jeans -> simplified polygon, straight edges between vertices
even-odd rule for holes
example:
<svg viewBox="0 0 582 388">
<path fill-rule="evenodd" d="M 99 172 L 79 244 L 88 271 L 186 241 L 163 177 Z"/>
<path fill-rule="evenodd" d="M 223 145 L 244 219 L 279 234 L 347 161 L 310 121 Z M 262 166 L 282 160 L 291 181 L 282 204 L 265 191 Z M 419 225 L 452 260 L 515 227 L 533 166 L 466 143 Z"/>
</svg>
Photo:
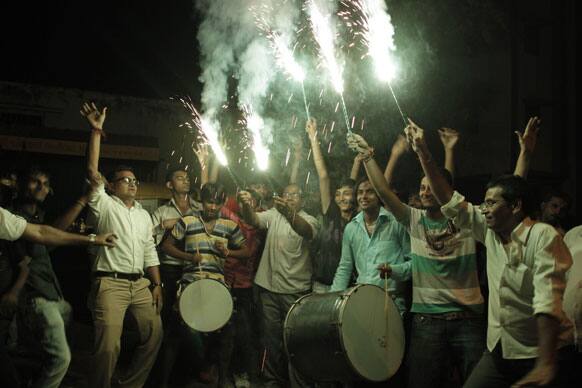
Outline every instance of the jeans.
<svg viewBox="0 0 582 388">
<path fill-rule="evenodd" d="M 51 388 L 58 388 L 66 373 L 71 360 L 71 354 L 66 337 L 65 326 L 70 320 L 72 308 L 65 300 L 52 301 L 41 297 L 33 297 L 25 301 L 23 306 L 19 310 L 19 320 L 22 328 L 27 333 L 19 333 L 19 337 L 25 335 L 39 344 L 42 357 L 42 365 L 39 376 L 33 383 L 33 387 Z"/>
<path fill-rule="evenodd" d="M 442 387 L 446 378 L 445 374 L 450 368 L 449 364 L 450 360 L 457 366 L 462 381 L 465 381 L 483 354 L 485 339 L 485 324 L 484 319 L 480 317 L 448 320 L 432 317 L 428 314 L 413 314 L 410 344 L 408 356 L 409 376 L 408 388 Z"/>
<path fill-rule="evenodd" d="M 306 293 L 282 294 L 274 293 L 262 288 L 260 294 L 264 326 L 264 340 L 266 351 L 264 370 L 265 387 L 282 387 L 290 384 L 291 388 L 313 385 L 304 380 L 291 365 L 288 361 L 285 352 L 283 344 L 283 328 L 286 315 L 293 303 Z"/>
</svg>

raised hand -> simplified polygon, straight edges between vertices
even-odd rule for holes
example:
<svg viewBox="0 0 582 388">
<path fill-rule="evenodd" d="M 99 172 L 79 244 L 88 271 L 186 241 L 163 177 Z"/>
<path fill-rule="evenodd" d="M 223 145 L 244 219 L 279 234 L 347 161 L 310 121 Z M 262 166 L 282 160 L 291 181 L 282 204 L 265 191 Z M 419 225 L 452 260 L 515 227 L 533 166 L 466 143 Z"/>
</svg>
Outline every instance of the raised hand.
<svg viewBox="0 0 582 388">
<path fill-rule="evenodd" d="M 85 102 L 82 106 L 80 111 L 81 115 L 85 117 L 93 128 L 99 130 L 103 130 L 103 124 L 106 117 L 107 107 L 104 107 L 100 113 L 96 106 L 94 102 L 89 103 Z"/>
<path fill-rule="evenodd" d="M 408 142 L 411 146 L 414 151 L 421 157 L 425 159 L 430 159 L 430 153 L 426 144 L 424 134 L 424 130 L 415 123 L 410 119 L 408 119 L 409 125 L 405 128 L 404 132 Z"/>
<path fill-rule="evenodd" d="M 361 154 L 367 155 L 372 149 L 368 144 L 364 138 L 358 134 L 350 133 L 347 137 L 347 144 L 350 149 Z"/>
<path fill-rule="evenodd" d="M 458 131 L 454 129 L 450 128 L 443 127 L 438 130 L 440 139 L 442 144 L 445 149 L 453 149 L 456 145 L 460 139 L 460 135 Z"/>
<path fill-rule="evenodd" d="M 317 123 L 315 119 L 316 118 L 309 118 L 306 123 L 306 132 L 308 133 L 310 140 L 311 140 L 315 139 L 317 132 Z"/>
<path fill-rule="evenodd" d="M 274 202 L 274 206 L 284 217 L 288 218 L 292 216 L 293 212 L 292 210 L 284 199 L 278 196 L 274 196 L 273 198 Z"/>
<path fill-rule="evenodd" d="M 395 142 L 392 147 L 391 152 L 392 155 L 401 155 L 409 151 L 410 149 L 410 145 L 407 141 L 405 137 L 402 135 L 398 135 L 398 136 Z"/>
<path fill-rule="evenodd" d="M 535 117 L 530 117 L 527 124 L 524 132 L 515 131 L 519 142 L 521 151 L 526 152 L 533 153 L 536 145 L 538 132 L 539 132 L 541 121 L 539 118 L 534 116 Z"/>
<path fill-rule="evenodd" d="M 194 152 L 202 168 L 206 167 L 209 159 L 209 149 L 208 144 L 201 139 L 199 139 L 197 146 L 193 148 L 193 152 Z"/>
<path fill-rule="evenodd" d="M 242 206 L 251 207 L 252 202 L 252 198 L 251 194 L 247 191 L 242 190 L 237 194 L 238 201 Z"/>
</svg>

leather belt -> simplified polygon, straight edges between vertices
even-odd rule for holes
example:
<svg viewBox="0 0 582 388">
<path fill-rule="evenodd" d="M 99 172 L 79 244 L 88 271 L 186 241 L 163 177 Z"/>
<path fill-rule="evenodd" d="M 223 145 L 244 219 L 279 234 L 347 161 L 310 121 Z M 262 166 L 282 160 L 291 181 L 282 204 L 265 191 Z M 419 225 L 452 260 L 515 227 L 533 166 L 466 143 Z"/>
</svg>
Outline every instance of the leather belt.
<svg viewBox="0 0 582 388">
<path fill-rule="evenodd" d="M 142 275 L 138 273 L 131 273 L 133 274 L 115 272 L 98 271 L 94 272 L 94 277 L 108 277 L 117 279 L 121 279 L 133 281 L 136 281 L 143 277 L 142 276 Z"/>
<path fill-rule="evenodd" d="M 428 318 L 445 320 L 449 321 L 449 320 L 472 319 L 483 318 L 482 315 L 474 312 L 464 311 L 454 312 L 435 314 L 419 314 L 422 316 Z"/>
</svg>

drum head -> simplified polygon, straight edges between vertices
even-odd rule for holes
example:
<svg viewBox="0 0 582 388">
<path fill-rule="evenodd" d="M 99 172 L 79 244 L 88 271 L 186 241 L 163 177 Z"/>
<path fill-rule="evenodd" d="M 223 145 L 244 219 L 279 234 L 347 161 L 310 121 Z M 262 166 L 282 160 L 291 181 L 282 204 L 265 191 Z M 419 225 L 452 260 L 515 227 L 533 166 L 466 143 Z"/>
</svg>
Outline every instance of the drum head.
<svg viewBox="0 0 582 388">
<path fill-rule="evenodd" d="M 202 332 L 209 332 L 217 330 L 224 326 L 230 318 L 233 308 L 233 301 L 228 289 L 222 282 L 212 279 L 197 280 L 190 284 L 182 291 L 179 301 L 179 308 L 180 314 L 185 323 L 193 329 Z"/>
<path fill-rule="evenodd" d="M 405 343 L 404 329 L 400 315 L 391 298 L 379 287 L 372 285 L 360 285 L 353 289 L 344 305 L 341 315 L 341 337 L 346 354 L 355 371 L 364 378 L 373 381 L 383 381 L 393 376 L 399 368 L 403 358 Z"/>
</svg>

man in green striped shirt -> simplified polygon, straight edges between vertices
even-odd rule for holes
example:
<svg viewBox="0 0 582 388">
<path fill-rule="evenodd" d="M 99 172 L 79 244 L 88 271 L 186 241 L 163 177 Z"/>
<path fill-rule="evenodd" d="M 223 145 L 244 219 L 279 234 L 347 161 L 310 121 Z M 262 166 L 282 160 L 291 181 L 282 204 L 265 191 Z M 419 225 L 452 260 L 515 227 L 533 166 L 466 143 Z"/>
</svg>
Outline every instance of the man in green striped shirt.
<svg viewBox="0 0 582 388">
<path fill-rule="evenodd" d="M 455 363 L 464 381 L 479 360 L 484 348 L 485 324 L 483 314 L 484 300 L 480 290 L 477 272 L 475 242 L 469 233 L 459 230 L 441 213 L 439 204 L 432 194 L 426 178 L 421 179 L 419 194 L 424 209 L 414 209 L 403 203 L 390 188 L 373 157 L 373 149 L 359 136 L 355 135 L 348 143 L 362 154 L 366 171 L 371 182 L 388 209 L 410 234 L 411 260 L 402 264 L 389 265 L 382 269 L 383 274 L 397 280 L 405 280 L 412 277 L 413 289 L 413 303 L 411 309 L 413 314 L 408 357 L 410 370 L 408 388 L 443 386 L 446 371 L 450 369 L 448 362 L 450 356 Z"/>
</svg>

